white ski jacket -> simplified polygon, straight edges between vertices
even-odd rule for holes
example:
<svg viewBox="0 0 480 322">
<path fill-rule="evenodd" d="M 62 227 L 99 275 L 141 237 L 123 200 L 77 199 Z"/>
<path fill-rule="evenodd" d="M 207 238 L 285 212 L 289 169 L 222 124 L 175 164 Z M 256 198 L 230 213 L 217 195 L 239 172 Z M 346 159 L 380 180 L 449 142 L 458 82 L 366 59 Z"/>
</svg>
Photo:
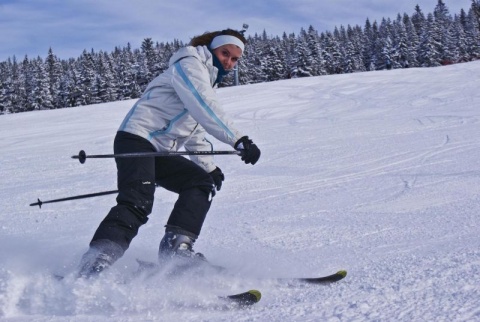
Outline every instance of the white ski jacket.
<svg viewBox="0 0 480 322">
<path fill-rule="evenodd" d="M 212 144 L 205 139 L 206 132 L 219 140 L 232 146 L 243 136 L 232 126 L 232 122 L 226 118 L 213 87 L 219 70 L 213 66 L 212 54 L 205 45 L 196 47 L 188 46 L 181 49 L 172 56 L 169 62 L 169 68 L 150 83 L 141 97 L 131 109 L 122 123 L 119 130 L 137 135 L 149 140 L 158 151 L 177 151 L 183 146 L 190 151 L 212 151 Z M 208 172 L 213 171 L 216 167 L 213 162 L 213 156 L 207 155 L 191 156 L 192 160 Z"/>
</svg>

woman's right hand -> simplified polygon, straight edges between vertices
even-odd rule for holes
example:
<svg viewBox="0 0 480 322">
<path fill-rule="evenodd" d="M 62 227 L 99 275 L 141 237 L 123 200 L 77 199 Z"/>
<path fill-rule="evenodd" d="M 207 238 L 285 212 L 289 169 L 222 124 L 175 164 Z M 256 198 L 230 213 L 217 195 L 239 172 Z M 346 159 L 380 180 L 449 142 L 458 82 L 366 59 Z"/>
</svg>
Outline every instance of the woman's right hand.
<svg viewBox="0 0 480 322">
<path fill-rule="evenodd" d="M 247 137 L 249 136 L 244 136 L 237 141 L 234 146 L 235 150 L 240 151 L 241 153 L 241 159 L 247 164 L 251 163 L 250 164 L 254 165 L 259 159 L 261 154 L 260 149 L 253 143 L 254 142 Z"/>
</svg>

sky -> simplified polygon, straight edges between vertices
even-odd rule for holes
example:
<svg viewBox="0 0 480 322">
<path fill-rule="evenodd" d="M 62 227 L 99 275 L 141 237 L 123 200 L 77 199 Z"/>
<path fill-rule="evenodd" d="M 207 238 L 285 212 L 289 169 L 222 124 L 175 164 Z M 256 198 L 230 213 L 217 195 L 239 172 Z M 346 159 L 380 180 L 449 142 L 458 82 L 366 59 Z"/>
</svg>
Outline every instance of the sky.
<svg viewBox="0 0 480 322">
<path fill-rule="evenodd" d="M 320 32 L 334 29 L 335 26 L 359 25 L 363 26 L 367 18 L 372 22 L 387 18 L 395 19 L 398 13 L 411 15 L 417 3 L 424 13 L 433 12 L 438 0 L 310 0 L 231 0 L 227 1 L 211 0 L 183 0 L 169 1 L 139 0 L 135 1 L 123 0 L 0 0 L 0 62 L 15 57 L 19 60 L 24 58 L 46 57 L 50 47 L 60 59 L 76 58 L 81 55 L 84 49 L 111 52 L 116 46 L 123 47 L 130 43 L 133 48 L 139 48 L 144 38 L 151 38 L 156 42 L 170 42 L 176 39 L 187 42 L 194 36 L 210 31 L 214 31 L 229 28 L 239 29 L 246 22 L 249 26 L 247 35 L 261 34 L 265 29 L 268 35 L 280 36 L 284 33 L 298 33 L 301 28 L 307 28 L 311 25 Z M 471 0 L 443 0 L 452 14 L 458 14 L 462 8 L 467 11 L 471 5 Z"/>
</svg>

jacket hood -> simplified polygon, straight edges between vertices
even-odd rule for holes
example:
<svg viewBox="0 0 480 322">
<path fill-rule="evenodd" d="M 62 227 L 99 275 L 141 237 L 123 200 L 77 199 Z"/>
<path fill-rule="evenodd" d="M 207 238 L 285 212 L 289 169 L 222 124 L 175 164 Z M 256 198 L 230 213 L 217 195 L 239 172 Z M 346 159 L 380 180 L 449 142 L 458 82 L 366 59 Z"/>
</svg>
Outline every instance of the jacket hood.
<svg viewBox="0 0 480 322">
<path fill-rule="evenodd" d="M 170 58 L 169 63 L 170 66 L 174 64 L 183 58 L 192 56 L 198 58 L 202 63 L 206 65 L 209 70 L 213 68 L 214 73 L 215 72 L 216 78 L 213 85 L 214 86 L 222 81 L 223 77 L 227 75 L 230 71 L 225 70 L 219 60 L 207 46 L 199 46 L 195 47 L 191 46 L 187 46 L 180 49 Z"/>
<path fill-rule="evenodd" d="M 177 52 L 173 54 L 169 61 L 169 66 L 173 65 L 174 64 L 178 61 L 186 57 L 190 57 L 191 56 L 196 57 L 205 64 L 208 65 L 208 61 L 212 59 L 212 54 L 208 49 L 206 46 L 199 46 L 195 47 L 191 46 L 185 46 L 187 47 L 180 48 Z M 212 65 L 212 62 L 210 62 L 210 65 Z"/>
</svg>

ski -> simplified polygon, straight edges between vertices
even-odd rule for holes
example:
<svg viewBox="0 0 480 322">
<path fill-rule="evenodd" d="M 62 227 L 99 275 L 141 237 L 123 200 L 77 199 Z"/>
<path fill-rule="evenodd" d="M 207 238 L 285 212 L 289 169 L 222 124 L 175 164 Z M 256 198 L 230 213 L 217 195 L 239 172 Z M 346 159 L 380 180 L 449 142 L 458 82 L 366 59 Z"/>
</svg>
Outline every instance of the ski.
<svg viewBox="0 0 480 322">
<path fill-rule="evenodd" d="M 340 270 L 335 273 L 330 275 L 313 277 L 302 277 L 272 278 L 268 277 L 262 279 L 271 280 L 283 283 L 294 283 L 321 284 L 328 284 L 332 283 L 337 282 L 343 279 L 347 276 L 347 270 Z M 160 268 L 160 265 L 157 263 L 137 259 L 139 266 L 137 273 L 146 272 L 150 271 L 154 272 Z M 206 263 L 218 273 L 228 273 L 227 269 L 221 266 L 211 264 L 207 262 Z"/>
<path fill-rule="evenodd" d="M 347 270 L 341 270 L 333 274 L 324 276 L 316 277 L 308 277 L 286 278 L 282 278 L 276 279 L 277 281 L 284 282 L 298 282 L 310 284 L 327 284 L 336 282 L 341 280 L 345 278 L 347 274 Z"/>
<path fill-rule="evenodd" d="M 249 306 L 255 304 L 259 302 L 261 298 L 261 292 L 257 290 L 249 290 L 249 291 L 237 294 L 224 296 L 222 296 L 219 298 L 228 302 L 241 306 Z"/>
<path fill-rule="evenodd" d="M 261 298 L 261 292 L 258 290 L 251 290 L 237 294 L 217 296 L 218 298 L 224 302 L 240 307 L 244 307 L 253 305 L 259 302 Z M 56 274 L 51 275 L 55 280 L 59 281 L 63 281 L 66 277 L 64 275 Z"/>
<path fill-rule="evenodd" d="M 138 276 L 143 274 L 147 276 L 151 277 L 155 275 L 160 272 L 166 273 L 169 272 L 173 275 L 180 275 L 190 270 L 197 268 L 209 270 L 212 273 L 218 274 L 221 273 L 226 272 L 226 268 L 221 266 L 212 264 L 208 261 L 204 261 L 200 262 L 198 267 L 194 267 L 187 265 L 180 265 L 169 267 L 166 271 L 161 269 L 164 267 L 158 263 L 137 259 L 138 266 L 137 270 L 133 274 L 133 276 Z"/>
<path fill-rule="evenodd" d="M 236 307 L 244 307 L 253 305 L 259 302 L 261 298 L 261 292 L 258 290 L 250 290 L 242 293 L 220 296 L 217 298 L 229 304 L 232 304 Z M 161 270 L 161 266 L 157 263 L 143 260 L 137 259 L 137 262 L 139 266 L 137 270 L 133 275 L 137 276 L 144 274 L 148 278 L 152 277 Z M 205 268 L 213 269 L 213 272 L 218 273 L 225 272 L 225 268 L 221 266 L 215 265 L 206 262 L 203 263 Z M 177 275 L 182 273 L 182 270 L 180 266 L 180 271 L 177 269 L 173 270 L 173 274 Z M 186 269 L 189 270 L 188 266 Z"/>
</svg>

